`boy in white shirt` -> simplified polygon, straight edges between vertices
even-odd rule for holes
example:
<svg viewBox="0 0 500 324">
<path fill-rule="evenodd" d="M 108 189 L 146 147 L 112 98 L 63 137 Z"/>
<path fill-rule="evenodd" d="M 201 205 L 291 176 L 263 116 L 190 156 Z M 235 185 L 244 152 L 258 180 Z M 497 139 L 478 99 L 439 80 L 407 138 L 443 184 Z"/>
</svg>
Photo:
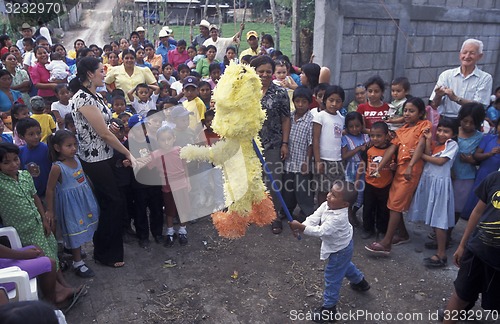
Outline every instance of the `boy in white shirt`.
<svg viewBox="0 0 500 324">
<path fill-rule="evenodd" d="M 322 306 L 313 312 L 313 322 L 335 321 L 337 312 L 336 307 L 340 297 L 340 290 L 344 276 L 350 281 L 350 286 L 353 290 L 362 292 L 370 289 L 370 285 L 365 279 L 363 274 L 351 261 L 353 253 L 353 230 L 348 218 L 348 208 L 357 201 L 357 192 L 353 183 L 341 180 L 336 180 L 327 196 L 327 200 L 310 216 L 302 223 L 295 220 L 289 223 L 295 235 L 301 232 L 307 235 L 320 237 L 322 241 L 320 253 L 320 260 L 328 260 L 324 270 L 325 281 L 324 300 Z"/>
<path fill-rule="evenodd" d="M 156 103 L 158 99 L 160 90 L 159 86 L 155 85 L 150 85 L 143 83 L 139 83 L 136 87 L 131 89 L 127 94 L 132 106 L 135 110 L 135 112 L 145 118 L 147 115 L 148 111 L 155 109 L 156 111 Z M 135 93 L 136 96 L 134 96 L 134 91 Z"/>
</svg>

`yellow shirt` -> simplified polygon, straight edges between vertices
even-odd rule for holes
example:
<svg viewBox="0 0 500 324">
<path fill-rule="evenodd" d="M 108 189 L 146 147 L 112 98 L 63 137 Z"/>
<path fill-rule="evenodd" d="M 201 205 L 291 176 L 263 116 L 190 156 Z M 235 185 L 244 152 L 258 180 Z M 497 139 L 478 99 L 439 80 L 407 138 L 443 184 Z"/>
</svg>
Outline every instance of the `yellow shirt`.
<svg viewBox="0 0 500 324">
<path fill-rule="evenodd" d="M 144 61 L 149 63 L 153 66 L 151 67 L 159 67 L 160 70 L 162 67 L 162 56 L 158 54 L 159 55 L 155 54 L 152 59 L 150 59 L 146 56 L 144 57 Z M 161 74 L 161 71 L 160 72 Z"/>
<path fill-rule="evenodd" d="M 113 68 L 107 72 L 105 79 L 105 84 L 115 84 L 115 88 L 123 90 L 125 94 L 130 90 L 134 88 L 141 83 L 152 84 L 156 84 L 156 80 L 154 76 L 149 68 L 144 68 L 136 66 L 134 68 L 133 74 L 130 76 L 127 74 L 123 65 L 113 67 Z M 131 104 L 131 103 L 127 95 L 126 98 L 127 104 Z"/>
<path fill-rule="evenodd" d="M 41 142 L 47 143 L 47 139 L 49 135 L 50 135 L 55 131 L 56 127 L 56 125 L 54 119 L 48 114 L 43 113 L 45 114 L 34 114 L 30 117 L 38 121 L 41 127 L 42 134 L 41 135 Z"/>
<path fill-rule="evenodd" d="M 249 49 L 243 50 L 240 54 L 239 59 L 241 62 L 242 57 L 246 55 L 258 56 L 259 54 L 259 52 L 255 51 L 254 52 L 251 48 L 247 48 Z M 259 49 L 257 46 L 257 50 Z"/>
<path fill-rule="evenodd" d="M 72 59 L 76 59 L 76 56 L 77 54 L 75 50 L 70 50 L 69 52 L 68 50 L 67 56 Z"/>
<path fill-rule="evenodd" d="M 183 106 L 189 111 L 195 113 L 192 115 L 190 115 L 190 123 L 189 127 L 194 130 L 198 127 L 200 127 L 201 120 L 204 119 L 206 108 L 206 107 L 202 100 L 198 97 L 196 97 L 196 98 L 190 101 L 186 100 L 183 102 Z"/>
</svg>

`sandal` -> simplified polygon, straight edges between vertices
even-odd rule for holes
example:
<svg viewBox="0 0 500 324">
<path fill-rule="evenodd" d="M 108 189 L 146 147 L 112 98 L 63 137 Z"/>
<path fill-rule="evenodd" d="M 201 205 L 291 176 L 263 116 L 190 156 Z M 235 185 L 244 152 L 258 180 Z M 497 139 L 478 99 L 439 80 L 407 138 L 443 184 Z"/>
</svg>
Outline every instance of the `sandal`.
<svg viewBox="0 0 500 324">
<path fill-rule="evenodd" d="M 281 219 L 275 219 L 272 223 L 272 233 L 275 234 L 280 234 L 282 231 L 282 223 Z"/>
<path fill-rule="evenodd" d="M 389 256 L 390 254 L 390 249 L 388 249 L 378 242 L 373 242 L 369 245 L 365 245 L 365 249 L 369 251 L 374 254 L 378 255 Z"/>
<path fill-rule="evenodd" d="M 396 246 L 399 245 L 405 244 L 411 241 L 409 237 L 405 238 L 401 237 L 398 235 L 394 235 L 393 239 L 392 240 L 392 245 Z"/>
<path fill-rule="evenodd" d="M 439 258 L 440 257 L 436 254 L 431 257 L 425 258 L 424 261 L 424 265 L 429 268 L 441 268 L 447 266 L 447 257 Z"/>
</svg>

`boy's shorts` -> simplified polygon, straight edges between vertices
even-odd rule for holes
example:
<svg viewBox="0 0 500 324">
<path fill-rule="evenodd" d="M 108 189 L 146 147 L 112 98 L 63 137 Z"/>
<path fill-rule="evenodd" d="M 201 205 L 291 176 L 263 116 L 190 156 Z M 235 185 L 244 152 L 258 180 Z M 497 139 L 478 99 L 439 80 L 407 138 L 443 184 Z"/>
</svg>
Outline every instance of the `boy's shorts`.
<svg viewBox="0 0 500 324">
<path fill-rule="evenodd" d="M 480 293 L 482 294 L 482 301 L 481 305 L 484 310 L 495 310 L 500 311 L 500 271 L 496 270 L 485 263 L 472 252 L 465 247 L 464 253 L 460 261 L 460 268 L 456 279 L 454 282 L 455 289 L 458 296 L 461 299 L 468 302 L 474 302 L 477 300 Z"/>
<path fill-rule="evenodd" d="M 345 180 L 345 171 L 344 164 L 340 161 L 333 161 L 321 160 L 325 167 L 325 174 L 315 174 L 315 181 L 317 185 L 316 190 L 323 193 L 330 191 L 332 187 L 334 182 L 338 180 Z"/>
</svg>

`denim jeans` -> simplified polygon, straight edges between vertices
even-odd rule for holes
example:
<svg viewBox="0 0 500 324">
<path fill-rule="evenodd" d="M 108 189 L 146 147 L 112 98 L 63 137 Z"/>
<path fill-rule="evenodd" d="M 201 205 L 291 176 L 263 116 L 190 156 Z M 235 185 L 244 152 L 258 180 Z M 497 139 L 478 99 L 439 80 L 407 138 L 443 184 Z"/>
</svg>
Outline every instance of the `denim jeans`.
<svg viewBox="0 0 500 324">
<path fill-rule="evenodd" d="M 353 253 L 353 243 L 352 239 L 347 247 L 335 253 L 330 254 L 325 270 L 325 286 L 323 307 L 328 308 L 332 307 L 338 303 L 340 289 L 342 285 L 343 278 L 346 277 L 351 282 L 356 284 L 361 282 L 364 276 L 363 274 L 351 261 Z"/>
</svg>

